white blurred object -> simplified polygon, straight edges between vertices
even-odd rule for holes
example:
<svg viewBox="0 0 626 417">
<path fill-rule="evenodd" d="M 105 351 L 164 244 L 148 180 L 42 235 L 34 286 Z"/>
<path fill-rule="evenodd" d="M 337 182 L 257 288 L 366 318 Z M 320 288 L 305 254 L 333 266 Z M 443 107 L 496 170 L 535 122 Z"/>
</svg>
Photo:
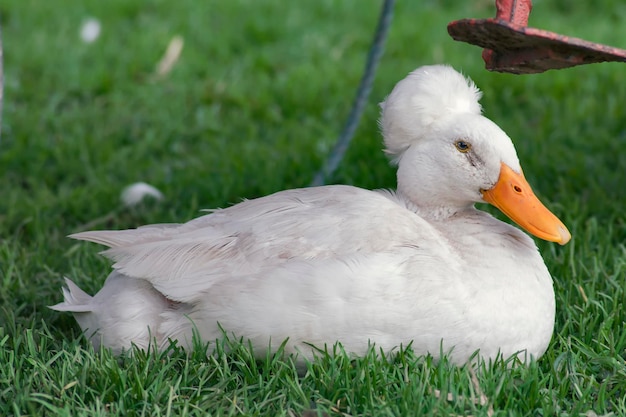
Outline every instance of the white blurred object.
<svg viewBox="0 0 626 417">
<path fill-rule="evenodd" d="M 81 28 L 80 32 L 80 36 L 82 40 L 86 43 L 91 43 L 95 41 L 99 37 L 101 30 L 101 25 L 98 19 L 93 18 L 89 18 L 84 21 Z"/>
<path fill-rule="evenodd" d="M 121 199 L 124 204 L 125 205 L 130 207 L 138 204 L 146 197 L 151 197 L 157 200 L 163 199 L 163 194 L 156 188 L 146 183 L 142 182 L 138 182 L 132 184 L 128 186 L 123 190 L 121 195 Z"/>
<path fill-rule="evenodd" d="M 182 51 L 184 45 L 184 41 L 182 37 L 177 35 L 172 38 L 169 43 L 164 55 L 157 65 L 156 71 L 156 75 L 160 77 L 168 74 L 172 69 L 178 60 Z"/>
</svg>

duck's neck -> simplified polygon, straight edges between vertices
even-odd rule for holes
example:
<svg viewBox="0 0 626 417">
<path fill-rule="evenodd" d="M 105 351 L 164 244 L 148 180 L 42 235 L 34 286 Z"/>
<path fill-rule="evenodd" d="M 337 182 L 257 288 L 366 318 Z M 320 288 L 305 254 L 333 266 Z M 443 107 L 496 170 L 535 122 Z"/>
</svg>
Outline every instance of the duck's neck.
<svg viewBox="0 0 626 417">
<path fill-rule="evenodd" d="M 418 214 L 424 219 L 438 221 L 445 221 L 451 219 L 460 213 L 471 211 L 471 212 L 475 212 L 474 203 L 467 203 L 452 205 L 454 204 L 448 204 L 444 205 L 440 204 L 434 204 L 424 203 L 420 201 L 415 201 L 411 199 L 405 194 L 398 190 L 397 194 L 403 201 L 410 210 Z"/>
</svg>

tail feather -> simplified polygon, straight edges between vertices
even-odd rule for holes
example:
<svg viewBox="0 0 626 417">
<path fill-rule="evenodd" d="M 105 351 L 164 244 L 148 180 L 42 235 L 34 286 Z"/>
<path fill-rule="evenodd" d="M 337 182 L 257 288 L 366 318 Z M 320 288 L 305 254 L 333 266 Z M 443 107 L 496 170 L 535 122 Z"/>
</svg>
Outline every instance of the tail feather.
<svg viewBox="0 0 626 417">
<path fill-rule="evenodd" d="M 64 299 L 64 301 L 58 304 L 48 307 L 57 311 L 82 312 L 88 312 L 92 311 L 92 301 L 93 297 L 88 294 L 78 287 L 73 281 L 68 278 L 65 278 L 66 287 L 62 288 Z"/>
<path fill-rule="evenodd" d="M 110 348 L 117 354 L 130 349 L 133 344 L 143 349 L 147 349 L 153 342 L 158 346 L 166 346 L 159 329 L 163 319 L 162 314 L 172 308 L 172 302 L 160 293 L 147 281 L 140 279 L 133 279 L 114 271 L 106 280 L 103 287 L 92 297 L 83 291 L 69 279 L 65 278 L 66 287 L 63 289 L 64 301 L 49 308 L 54 310 L 73 313 L 74 317 L 85 335 L 97 350 L 102 346 Z"/>
</svg>

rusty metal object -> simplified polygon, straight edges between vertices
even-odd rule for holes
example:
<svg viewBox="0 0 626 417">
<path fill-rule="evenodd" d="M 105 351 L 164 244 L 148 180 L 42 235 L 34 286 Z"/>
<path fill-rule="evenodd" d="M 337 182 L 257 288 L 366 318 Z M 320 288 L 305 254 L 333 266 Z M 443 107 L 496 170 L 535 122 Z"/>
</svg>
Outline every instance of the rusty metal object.
<svg viewBox="0 0 626 417">
<path fill-rule="evenodd" d="M 553 69 L 559 69 L 586 64 L 613 61 L 626 62 L 626 50 L 595 43 L 535 28 L 527 27 L 528 19 L 532 6 L 531 0 L 496 0 L 497 15 L 495 19 L 464 19 L 452 22 L 448 26 L 448 32 L 455 40 L 467 42 L 484 48 L 483 57 L 487 70 L 520 74 L 538 73 Z"/>
</svg>

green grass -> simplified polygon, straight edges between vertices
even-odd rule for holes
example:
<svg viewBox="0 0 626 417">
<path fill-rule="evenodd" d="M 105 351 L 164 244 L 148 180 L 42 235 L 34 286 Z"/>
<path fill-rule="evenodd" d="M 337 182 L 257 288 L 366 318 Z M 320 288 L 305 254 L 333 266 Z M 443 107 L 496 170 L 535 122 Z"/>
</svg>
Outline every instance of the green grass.
<svg viewBox="0 0 626 417">
<path fill-rule="evenodd" d="M 574 240 L 565 247 L 537 242 L 554 277 L 557 296 L 557 322 L 551 346 L 540 362 L 511 369 L 501 362 L 477 372 L 478 381 L 491 404 L 474 404 L 470 370 L 414 356 L 409 348 L 387 358 L 373 348 L 367 357 L 354 360 L 335 347 L 335 355 L 322 355 L 299 376 L 290 358 L 277 354 L 257 363 L 244 342 L 224 340 L 213 357 L 173 350 L 164 354 L 137 352 L 133 358 L 119 358 L 89 348 L 71 316 L 50 311 L 45 307 L 59 301 L 63 275 L 70 276 L 91 293 L 99 288 L 110 267 L 94 246 L 72 242 L 64 236 L 87 227 L 128 228 L 154 222 L 186 221 L 198 215 L 199 209 L 223 206 L 283 189 L 308 185 L 331 147 L 348 113 L 378 16 L 379 2 L 367 0 L 289 2 L 238 0 L 209 1 L 67 0 L 5 0 L 0 3 L 5 59 L 5 98 L 0 155 L 0 415 L 164 415 L 240 415 L 295 416 L 314 405 L 322 412 L 357 416 L 486 415 L 491 405 L 496 416 L 626 415 L 626 293 L 626 186 L 625 65 L 602 64 L 521 77 L 484 71 L 478 48 L 453 42 L 446 33 L 446 22 L 462 17 L 487 17 L 494 14 L 492 1 L 398 1 L 392 30 L 368 106 L 353 145 L 333 180 L 369 188 L 394 187 L 395 173 L 381 153 L 377 104 L 406 73 L 422 64 L 446 62 L 469 74 L 484 91 L 484 111 L 512 136 L 528 178 L 536 191 L 570 228 Z M 619 1 L 580 2 L 536 0 L 532 25 L 626 48 L 626 7 Z M 167 199 L 130 210 L 120 207 L 120 189 L 135 181 L 147 181 L 163 191 Z M 183 36 L 185 44 L 181 59 L 166 78 L 154 79 L 153 70 L 173 35 Z M 101 37 L 89 46 L 78 41 L 79 24 L 92 15 L 104 25 Z"/>
</svg>

